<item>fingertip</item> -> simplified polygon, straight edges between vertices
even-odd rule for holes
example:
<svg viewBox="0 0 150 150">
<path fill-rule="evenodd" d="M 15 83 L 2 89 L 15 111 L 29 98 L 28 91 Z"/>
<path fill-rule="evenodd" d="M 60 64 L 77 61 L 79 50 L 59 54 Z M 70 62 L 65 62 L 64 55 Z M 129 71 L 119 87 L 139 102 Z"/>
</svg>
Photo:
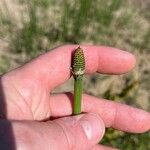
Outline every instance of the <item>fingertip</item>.
<svg viewBox="0 0 150 150">
<path fill-rule="evenodd" d="M 92 113 L 88 114 L 85 114 L 81 119 L 80 117 L 79 123 L 83 129 L 84 132 L 87 138 L 87 141 L 88 139 L 90 143 L 95 144 L 99 142 L 102 138 L 104 136 L 105 130 L 105 126 L 103 121 L 99 116 L 99 115 Z"/>
<path fill-rule="evenodd" d="M 143 110 L 142 110 L 128 106 L 127 106 L 120 104 L 119 103 L 117 110 L 119 113 L 116 114 L 115 119 L 116 120 L 113 124 L 115 129 L 116 128 L 127 132 L 138 133 L 142 133 L 146 132 L 150 130 L 150 113 Z"/>
<path fill-rule="evenodd" d="M 129 67 L 128 65 L 128 71 L 132 70 L 136 65 L 136 59 L 135 55 L 134 55 L 131 53 L 127 52 L 128 54 L 128 63 Z"/>
<path fill-rule="evenodd" d="M 136 63 L 136 59 L 134 55 L 132 53 L 122 50 L 115 48 L 102 46 L 100 50 L 99 51 L 99 61 L 98 72 L 102 73 L 111 74 L 121 74 L 126 73 L 133 69 Z"/>
<path fill-rule="evenodd" d="M 84 149 L 91 148 L 101 140 L 104 134 L 105 130 L 104 122 L 103 121 L 98 115 L 94 114 L 82 114 L 80 115 L 68 117 L 65 117 L 58 119 L 55 120 L 55 123 L 59 124 L 59 125 L 62 129 L 63 130 L 65 135 L 66 135 L 65 139 L 67 139 L 64 141 L 68 141 L 68 147 L 70 147 L 70 149 Z"/>
</svg>

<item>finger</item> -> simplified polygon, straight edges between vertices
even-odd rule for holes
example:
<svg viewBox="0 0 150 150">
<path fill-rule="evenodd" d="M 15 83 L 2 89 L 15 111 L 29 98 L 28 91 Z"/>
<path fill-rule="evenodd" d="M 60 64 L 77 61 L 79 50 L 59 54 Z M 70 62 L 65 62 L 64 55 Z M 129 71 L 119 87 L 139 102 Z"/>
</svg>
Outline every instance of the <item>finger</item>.
<svg viewBox="0 0 150 150">
<path fill-rule="evenodd" d="M 98 143 L 99 139 L 101 139 L 104 134 L 105 129 L 103 121 L 96 115 L 92 114 L 87 114 L 85 115 L 73 117 L 67 117 L 59 119 L 53 121 L 43 122 L 36 122 L 28 121 L 20 122 L 18 121 L 12 122 L 12 127 L 15 140 L 16 149 L 20 149 L 45 150 L 60 150 L 58 149 L 65 150 L 76 149 L 78 150 L 83 149 L 81 150 L 86 150 L 93 147 L 94 145 Z M 7 122 L 5 120 L 5 124 L 0 122 L 0 127 L 1 125 L 0 131 L 5 129 L 7 133 L 7 129 L 6 126 Z M 9 139 L 5 138 L 5 139 L 2 137 L 3 142 L 8 143 Z"/>
<path fill-rule="evenodd" d="M 112 147 L 105 146 L 98 144 L 99 145 L 95 145 L 91 150 L 120 150 L 116 148 L 110 148 Z"/>
<path fill-rule="evenodd" d="M 14 70 L 14 76 L 23 80 L 31 79 L 43 81 L 41 82 L 49 87 L 47 88 L 52 88 L 59 85 L 65 81 L 70 78 L 71 72 L 70 68 L 71 66 L 71 58 L 73 50 L 79 46 L 77 45 L 65 45 L 67 46 L 62 46 L 55 49 L 54 50 L 40 56 L 28 63 L 18 69 Z M 80 47 L 83 48 L 85 57 L 86 71 L 88 73 L 93 73 L 97 71 L 98 72 L 108 74 L 120 74 L 125 73 L 129 71 L 134 67 L 135 63 L 135 57 L 131 54 L 125 51 L 109 47 L 99 46 L 84 46 L 84 45 Z M 12 71 L 11 74 L 12 76 Z"/>
<path fill-rule="evenodd" d="M 72 121 L 72 117 L 68 117 L 56 120 L 56 122 L 64 129 L 64 133 L 66 131 L 65 135 L 68 135 L 68 140 L 71 144 L 72 143 L 69 147 L 69 150 L 72 149 L 86 150 L 89 149 L 99 142 L 102 138 L 104 134 L 105 130 L 105 128 L 104 124 L 102 120 L 98 115 L 92 114 L 87 114 L 85 115 L 80 115 L 74 118 L 80 119 L 79 120 L 79 122 L 77 122 L 73 119 Z M 70 138 L 69 135 L 72 134 L 72 135 Z M 81 116 L 81 120 L 80 118 Z"/>
<path fill-rule="evenodd" d="M 82 102 L 82 111 L 85 112 L 91 112 L 99 114 L 103 120 L 107 128 L 108 127 L 112 127 L 116 129 L 129 132 L 140 133 L 150 130 L 150 113 L 146 112 L 146 111 L 135 108 L 122 104 L 102 99 L 99 99 L 95 97 L 87 95 L 83 95 Z M 68 94 L 55 94 L 50 97 L 50 101 L 51 115 L 55 117 L 56 116 L 60 116 L 71 115 L 72 113 L 72 102 L 73 98 L 72 94 L 66 93 Z"/>
</svg>

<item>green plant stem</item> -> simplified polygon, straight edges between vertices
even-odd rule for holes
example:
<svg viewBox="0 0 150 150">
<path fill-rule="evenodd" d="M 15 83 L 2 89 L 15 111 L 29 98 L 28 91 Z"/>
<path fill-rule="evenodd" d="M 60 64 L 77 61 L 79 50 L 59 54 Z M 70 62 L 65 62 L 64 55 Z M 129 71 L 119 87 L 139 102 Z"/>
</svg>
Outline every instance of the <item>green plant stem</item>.
<svg viewBox="0 0 150 150">
<path fill-rule="evenodd" d="M 73 114 L 76 115 L 80 114 L 81 112 L 81 106 L 82 92 L 82 86 L 83 88 L 82 82 L 83 76 L 75 76 L 75 79 L 74 83 L 75 81 L 74 86 L 74 99 L 73 110 Z"/>
</svg>

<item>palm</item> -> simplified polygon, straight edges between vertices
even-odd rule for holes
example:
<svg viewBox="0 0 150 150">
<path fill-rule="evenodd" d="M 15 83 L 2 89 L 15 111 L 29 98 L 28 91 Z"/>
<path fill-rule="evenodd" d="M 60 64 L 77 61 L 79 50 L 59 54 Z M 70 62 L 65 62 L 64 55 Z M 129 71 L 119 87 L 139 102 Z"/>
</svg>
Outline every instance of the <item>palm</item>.
<svg viewBox="0 0 150 150">
<path fill-rule="evenodd" d="M 9 83 L 5 87 L 4 91 L 9 91 L 9 95 L 6 95 L 6 101 L 8 106 L 7 108 L 8 114 L 8 118 L 12 119 L 23 120 L 43 120 L 50 117 L 50 104 L 49 106 L 50 98 L 49 100 L 50 95 L 50 91 L 49 91 L 42 85 L 42 81 L 38 80 L 32 79 L 32 77 L 28 80 L 27 76 L 26 78 L 22 77 L 21 80 L 19 78 L 15 79 L 17 77 L 9 76 L 4 78 L 4 81 Z M 11 101 L 11 103 L 8 102 Z M 18 85 L 17 83 L 18 81 Z"/>
</svg>

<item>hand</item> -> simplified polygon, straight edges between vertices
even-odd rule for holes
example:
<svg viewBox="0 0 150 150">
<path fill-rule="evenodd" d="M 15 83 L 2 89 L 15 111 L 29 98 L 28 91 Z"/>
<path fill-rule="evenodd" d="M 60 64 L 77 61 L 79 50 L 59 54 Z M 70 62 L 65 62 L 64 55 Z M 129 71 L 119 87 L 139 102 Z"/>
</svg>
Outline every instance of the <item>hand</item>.
<svg viewBox="0 0 150 150">
<path fill-rule="evenodd" d="M 83 97 L 82 111 L 88 113 L 77 116 L 71 116 L 72 112 L 72 97 L 71 93 L 51 94 L 50 93 L 55 87 L 60 85 L 69 79 L 71 75 L 70 67 L 72 51 L 78 46 L 76 45 L 65 45 L 57 48 L 32 60 L 31 62 L 25 64 L 25 65 L 7 73 L 1 76 L 1 84 L 0 93 L 1 97 L 0 102 L 0 114 L 1 118 L 0 123 L 0 149 L 19 149 L 30 150 L 28 149 L 37 150 L 55 150 L 59 149 L 64 150 L 74 149 L 81 150 L 104 150 L 113 149 L 97 144 L 102 138 L 105 131 L 105 127 L 110 127 L 127 132 L 140 133 L 144 132 L 150 129 L 150 113 L 129 106 L 106 100 L 100 99 L 84 94 Z M 131 70 L 134 66 L 136 61 L 133 55 L 127 52 L 108 47 L 92 46 L 81 46 L 84 51 L 86 62 L 86 73 L 92 73 L 96 72 L 108 74 L 122 74 Z"/>
</svg>

